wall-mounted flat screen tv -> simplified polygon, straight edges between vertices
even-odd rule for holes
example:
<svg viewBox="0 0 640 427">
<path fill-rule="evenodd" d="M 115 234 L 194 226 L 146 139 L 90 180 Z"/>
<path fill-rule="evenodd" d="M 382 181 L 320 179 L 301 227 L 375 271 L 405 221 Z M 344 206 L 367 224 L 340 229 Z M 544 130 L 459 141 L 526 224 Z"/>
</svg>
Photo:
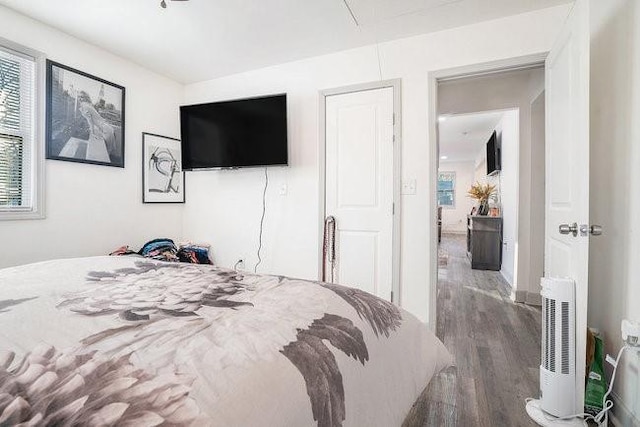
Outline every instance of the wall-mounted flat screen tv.
<svg viewBox="0 0 640 427">
<path fill-rule="evenodd" d="M 183 170 L 189 170 L 284 165 L 288 165 L 287 112 L 286 94 L 185 106 L 180 107 Z"/>
<path fill-rule="evenodd" d="M 501 169 L 501 144 L 498 136 L 496 131 L 494 131 L 491 136 L 486 145 L 487 169 L 487 175 L 494 175 L 498 173 Z"/>
</svg>

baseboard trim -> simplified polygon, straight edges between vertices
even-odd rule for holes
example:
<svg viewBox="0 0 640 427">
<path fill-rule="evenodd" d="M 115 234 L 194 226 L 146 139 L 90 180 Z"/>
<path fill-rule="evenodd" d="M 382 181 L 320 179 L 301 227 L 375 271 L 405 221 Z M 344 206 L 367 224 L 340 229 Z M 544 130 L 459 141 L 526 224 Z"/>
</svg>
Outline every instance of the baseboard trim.
<svg viewBox="0 0 640 427">
<path fill-rule="evenodd" d="M 635 416 L 629 410 L 618 395 L 614 391 L 611 395 L 614 406 L 610 413 L 609 419 L 614 426 L 619 427 L 640 427 L 640 420 Z"/>
<path fill-rule="evenodd" d="M 520 303 L 525 303 L 527 298 L 527 292 L 523 290 L 512 290 L 511 294 L 511 298 L 513 302 Z"/>
<path fill-rule="evenodd" d="M 526 295 L 525 303 L 529 305 L 540 306 L 542 305 L 542 300 L 541 296 L 539 292 L 527 292 Z"/>
</svg>

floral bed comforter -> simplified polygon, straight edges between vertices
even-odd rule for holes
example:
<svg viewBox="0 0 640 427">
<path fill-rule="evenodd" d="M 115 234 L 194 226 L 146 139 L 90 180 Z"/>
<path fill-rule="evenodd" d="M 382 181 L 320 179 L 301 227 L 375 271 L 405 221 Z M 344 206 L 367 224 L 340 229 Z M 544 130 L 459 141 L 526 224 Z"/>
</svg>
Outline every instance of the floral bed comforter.
<svg viewBox="0 0 640 427">
<path fill-rule="evenodd" d="M 159 262 L 133 257 L 100 257 L 53 261 L 0 270 L 0 425 L 182 426 L 187 425 L 224 426 L 320 426 L 399 426 L 413 403 L 434 374 L 448 364 L 451 358 L 440 341 L 417 319 L 393 305 L 361 291 L 342 286 L 274 276 L 240 273 L 210 266 Z"/>
</svg>

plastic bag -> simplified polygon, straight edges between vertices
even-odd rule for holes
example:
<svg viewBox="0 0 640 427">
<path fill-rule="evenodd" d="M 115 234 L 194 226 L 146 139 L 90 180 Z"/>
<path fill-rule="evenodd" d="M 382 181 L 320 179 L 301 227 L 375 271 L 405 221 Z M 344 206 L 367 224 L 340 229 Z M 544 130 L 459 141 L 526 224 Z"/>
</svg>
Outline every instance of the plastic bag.
<svg viewBox="0 0 640 427">
<path fill-rule="evenodd" d="M 585 391 L 585 412 L 595 415 L 599 413 L 603 408 L 603 402 L 604 396 L 607 390 L 607 383 L 604 371 L 603 342 L 599 335 L 595 335 L 595 348 L 594 357 L 589 368 Z"/>
</svg>

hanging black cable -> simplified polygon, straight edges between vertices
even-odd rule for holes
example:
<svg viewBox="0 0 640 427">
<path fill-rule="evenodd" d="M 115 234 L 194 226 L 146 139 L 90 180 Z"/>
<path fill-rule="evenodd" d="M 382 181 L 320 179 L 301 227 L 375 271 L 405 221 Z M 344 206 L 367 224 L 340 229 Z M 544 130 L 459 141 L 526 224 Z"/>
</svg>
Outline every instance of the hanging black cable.
<svg viewBox="0 0 640 427">
<path fill-rule="evenodd" d="M 266 196 L 268 185 L 268 169 L 269 168 L 265 167 L 265 183 L 263 192 L 262 203 L 262 214 L 260 223 L 259 238 L 259 244 L 257 252 L 257 256 L 258 260 L 254 268 L 254 273 L 257 272 L 257 267 L 261 264 L 262 260 L 260 253 L 262 248 L 262 241 L 264 221 L 266 212 Z"/>
</svg>

